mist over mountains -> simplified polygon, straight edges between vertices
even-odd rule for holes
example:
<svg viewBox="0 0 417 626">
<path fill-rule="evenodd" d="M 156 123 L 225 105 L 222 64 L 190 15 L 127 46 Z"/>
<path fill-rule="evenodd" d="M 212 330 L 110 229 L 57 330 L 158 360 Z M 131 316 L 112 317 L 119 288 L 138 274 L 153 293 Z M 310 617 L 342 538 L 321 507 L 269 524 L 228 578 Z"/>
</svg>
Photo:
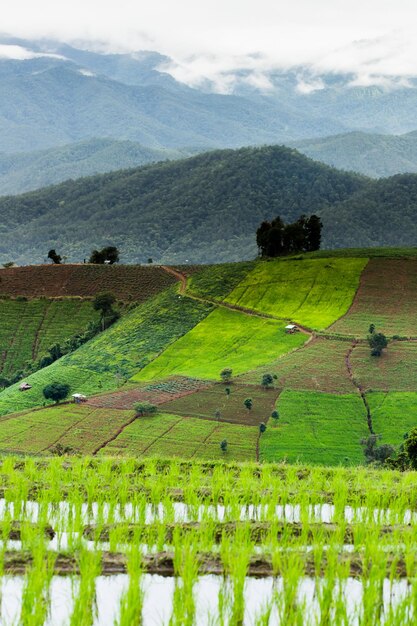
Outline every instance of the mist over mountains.
<svg viewBox="0 0 417 626">
<path fill-rule="evenodd" d="M 0 261 L 41 262 L 49 247 L 57 247 L 70 260 L 83 260 L 94 247 L 115 243 L 122 249 L 124 262 L 139 262 L 151 257 L 162 262 L 209 262 L 248 259 L 256 254 L 254 233 L 260 221 L 279 215 L 290 220 L 302 213 L 318 212 L 324 221 L 324 246 L 329 247 L 412 245 L 416 242 L 417 176 L 396 176 L 380 181 L 333 169 L 304 157 L 301 152 L 323 163 L 377 178 L 404 172 L 417 172 L 417 85 L 412 81 L 384 86 L 357 86 L 352 75 L 315 75 L 306 67 L 269 74 L 267 89 L 246 72 L 234 77 L 232 93 L 215 93 L 215 85 L 208 82 L 197 89 L 175 80 L 168 72 L 172 60 L 153 51 L 130 54 L 106 54 L 50 41 L 35 42 L 0 37 L 0 160 L 1 230 Z M 20 196 L 5 196 L 38 189 Z"/>
<path fill-rule="evenodd" d="M 417 129 L 417 84 L 413 81 L 386 86 L 355 86 L 353 75 L 317 75 L 305 67 L 268 74 L 268 85 L 257 86 L 256 79 L 247 72 L 235 75 L 231 92 L 227 94 L 214 93 L 214 84 L 207 83 L 200 89 L 192 88 L 175 80 L 168 72 L 171 60 L 155 52 L 140 52 L 133 54 L 103 54 L 49 41 L 35 42 L 2 37 L 3 57 L 0 61 L 0 151 L 12 153 L 42 149 L 95 138 L 109 138 L 135 141 L 154 149 L 191 147 L 201 149 L 282 143 L 355 131 L 378 133 L 406 133 Z M 25 51 L 26 60 L 5 58 L 7 46 L 17 46 Z"/>
</svg>

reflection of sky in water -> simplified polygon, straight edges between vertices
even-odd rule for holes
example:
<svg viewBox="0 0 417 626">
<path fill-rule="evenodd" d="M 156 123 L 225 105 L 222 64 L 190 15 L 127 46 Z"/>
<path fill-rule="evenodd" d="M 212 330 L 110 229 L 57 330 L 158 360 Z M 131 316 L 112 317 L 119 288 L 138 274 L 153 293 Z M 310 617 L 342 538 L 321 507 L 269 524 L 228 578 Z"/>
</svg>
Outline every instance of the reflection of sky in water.
<svg viewBox="0 0 417 626">
<path fill-rule="evenodd" d="M 174 579 L 151 575 L 143 575 L 143 584 L 145 595 L 143 614 L 143 626 L 155 626 L 168 625 L 172 609 L 172 599 L 174 588 Z M 128 578 L 125 574 L 107 577 L 99 576 L 96 582 L 97 614 L 92 626 L 114 626 L 118 617 L 120 599 L 128 584 Z M 259 579 L 247 578 L 245 585 L 245 626 L 255 626 L 257 617 L 264 611 L 274 596 L 274 586 L 279 598 L 283 580 L 279 579 L 274 583 L 271 578 Z M 79 581 L 75 578 L 54 576 L 51 585 L 51 613 L 44 626 L 68 626 L 73 604 L 73 594 L 77 592 Z M 195 623 L 199 626 L 210 626 L 216 618 L 218 609 L 218 597 L 222 582 L 222 577 L 210 575 L 200 577 L 194 588 L 196 603 L 196 618 Z M 1 626 L 13 626 L 19 623 L 19 618 L 24 580 L 21 576 L 12 577 L 4 576 L 2 584 Z M 308 578 L 302 578 L 298 596 L 299 603 L 305 602 L 305 622 L 318 624 L 319 616 L 315 591 L 322 581 L 315 582 Z M 349 619 L 349 626 L 359 626 L 357 616 L 362 600 L 362 585 L 360 581 L 347 578 L 342 588 L 347 604 Z M 384 603 L 387 610 L 391 594 L 394 606 L 407 595 L 407 581 L 396 582 L 391 586 L 388 580 L 384 582 Z M 270 626 L 289 626 L 280 622 L 276 606 L 271 613 Z"/>
</svg>

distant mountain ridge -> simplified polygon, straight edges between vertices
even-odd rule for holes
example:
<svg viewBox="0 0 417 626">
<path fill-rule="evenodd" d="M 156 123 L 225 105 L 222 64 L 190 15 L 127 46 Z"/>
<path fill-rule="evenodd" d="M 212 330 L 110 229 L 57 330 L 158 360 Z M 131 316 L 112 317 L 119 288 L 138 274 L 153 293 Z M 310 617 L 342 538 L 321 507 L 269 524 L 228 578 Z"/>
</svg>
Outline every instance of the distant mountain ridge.
<svg viewBox="0 0 417 626">
<path fill-rule="evenodd" d="M 93 139 L 81 142 L 35 152 L 10 154 L 0 153 L 0 195 L 17 194 L 59 183 L 65 180 L 79 178 L 126 168 L 135 167 L 149 163 L 182 158 L 194 154 L 197 150 L 190 149 L 179 150 L 167 149 L 161 150 L 153 149 L 131 141 L 120 141 L 109 139 Z"/>
<path fill-rule="evenodd" d="M 355 131 L 373 133 L 407 133 L 417 129 L 417 82 L 411 79 L 407 86 L 396 84 L 389 87 L 355 85 L 355 76 L 327 74 L 318 76 L 309 68 L 301 67 L 267 73 L 268 89 L 255 87 L 250 71 L 236 72 L 231 78 L 230 94 L 215 93 L 215 85 L 208 81 L 200 88 L 192 88 L 175 80 L 167 71 L 173 61 L 157 52 L 145 51 L 129 54 L 104 54 L 52 41 L 28 41 L 2 36 L 0 42 L 4 45 L 22 46 L 30 58 L 23 60 L 1 58 L 0 63 L 0 152 L 14 153 L 50 148 L 100 137 L 138 142 L 154 149 L 181 149 L 192 146 L 202 149 L 285 143 Z"/>
<path fill-rule="evenodd" d="M 292 142 L 290 144 L 309 157 L 340 169 L 355 171 L 365 175 L 377 178 L 391 176 L 400 173 L 417 173 L 417 131 L 402 135 L 382 135 L 357 132 L 321 138 Z"/>
</svg>

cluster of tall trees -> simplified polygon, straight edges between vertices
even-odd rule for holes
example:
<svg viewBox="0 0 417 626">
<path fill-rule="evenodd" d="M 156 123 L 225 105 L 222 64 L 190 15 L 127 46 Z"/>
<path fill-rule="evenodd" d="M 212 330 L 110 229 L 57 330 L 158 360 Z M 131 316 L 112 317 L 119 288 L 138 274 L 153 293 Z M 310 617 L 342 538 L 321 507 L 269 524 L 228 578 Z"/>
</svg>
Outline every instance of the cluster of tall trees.
<svg viewBox="0 0 417 626">
<path fill-rule="evenodd" d="M 119 261 L 119 250 L 114 246 L 107 246 L 99 250 L 93 250 L 90 257 L 88 262 L 92 264 L 105 264 L 103 263 L 113 264 Z M 62 260 L 66 258 L 58 254 L 55 249 L 50 249 L 47 256 L 55 264 L 61 264 Z"/>
<path fill-rule="evenodd" d="M 261 256 L 266 257 L 275 257 L 297 252 L 307 252 L 320 249 L 322 225 L 320 218 L 316 215 L 307 216 L 301 215 L 295 222 L 291 223 L 285 224 L 281 217 L 278 216 L 270 222 L 264 221 L 257 230 L 256 235 L 257 246 Z"/>
</svg>

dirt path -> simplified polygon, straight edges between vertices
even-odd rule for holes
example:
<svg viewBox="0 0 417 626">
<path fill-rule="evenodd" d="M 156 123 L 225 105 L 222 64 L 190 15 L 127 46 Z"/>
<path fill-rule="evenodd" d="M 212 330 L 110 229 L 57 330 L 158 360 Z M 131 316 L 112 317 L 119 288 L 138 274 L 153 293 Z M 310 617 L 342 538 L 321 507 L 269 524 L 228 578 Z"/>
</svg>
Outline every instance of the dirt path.
<svg viewBox="0 0 417 626">
<path fill-rule="evenodd" d="M 162 269 L 173 276 L 179 281 L 180 281 L 180 286 L 179 293 L 183 295 L 185 294 L 187 287 L 187 276 L 184 274 L 173 268 L 169 266 L 161 265 L 160 268 Z"/>
<path fill-rule="evenodd" d="M 34 341 L 32 347 L 32 360 L 35 361 L 38 353 L 40 341 L 40 333 L 52 303 L 50 300 L 46 305 L 35 333 Z"/>
<path fill-rule="evenodd" d="M 136 413 L 133 417 L 120 427 L 119 428 L 112 436 L 97 447 L 93 452 L 93 456 L 97 455 L 100 450 L 104 448 L 110 443 L 116 439 L 124 430 L 126 428 L 136 420 L 137 418 Z"/>
<path fill-rule="evenodd" d="M 229 303 L 226 301 L 213 298 L 199 296 L 187 289 L 187 276 L 171 267 L 167 266 L 159 266 L 164 270 L 178 279 L 181 283 L 179 293 L 188 297 L 194 300 L 202 302 L 206 304 L 210 304 L 228 309 L 233 311 L 242 313 L 247 315 L 264 319 L 271 319 L 290 323 L 292 320 L 257 311 L 238 305 Z M 310 337 L 314 334 L 313 330 L 297 323 L 296 325 L 300 332 Z"/>
<path fill-rule="evenodd" d="M 350 358 L 354 350 L 358 344 L 358 341 L 354 340 L 352 344 L 348 350 L 345 357 L 346 368 L 347 368 L 349 378 L 357 390 L 361 398 L 364 405 L 367 417 L 367 421 L 368 427 L 370 434 L 375 434 L 373 428 L 371 410 L 364 391 L 359 381 L 356 380 L 353 373 L 353 370 Z"/>
</svg>

